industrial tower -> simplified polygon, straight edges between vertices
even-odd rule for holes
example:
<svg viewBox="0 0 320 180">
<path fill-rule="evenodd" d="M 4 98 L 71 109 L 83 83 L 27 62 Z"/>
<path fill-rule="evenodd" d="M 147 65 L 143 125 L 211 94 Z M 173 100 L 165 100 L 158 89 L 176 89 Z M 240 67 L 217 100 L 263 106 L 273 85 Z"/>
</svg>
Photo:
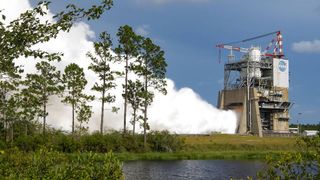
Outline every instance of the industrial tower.
<svg viewBox="0 0 320 180">
<path fill-rule="evenodd" d="M 282 36 L 280 31 L 274 32 L 232 43 L 221 44 L 217 45 L 221 57 L 221 50 L 226 49 L 230 50 L 227 61 L 224 66 L 224 86 L 223 90 L 219 91 L 218 106 L 221 109 L 230 109 L 236 111 L 238 116 L 237 133 L 242 134 L 252 134 L 260 136 L 260 137 L 275 134 L 288 133 L 289 129 L 289 110 L 291 107 L 288 94 L 289 84 L 289 61 L 285 57 L 283 53 L 282 42 Z M 263 51 L 260 47 L 254 46 L 247 48 L 237 47 L 233 45 L 273 35 L 274 35 L 274 37 L 268 46 Z M 236 59 L 234 54 L 235 50 L 243 55 L 240 59 Z"/>
</svg>

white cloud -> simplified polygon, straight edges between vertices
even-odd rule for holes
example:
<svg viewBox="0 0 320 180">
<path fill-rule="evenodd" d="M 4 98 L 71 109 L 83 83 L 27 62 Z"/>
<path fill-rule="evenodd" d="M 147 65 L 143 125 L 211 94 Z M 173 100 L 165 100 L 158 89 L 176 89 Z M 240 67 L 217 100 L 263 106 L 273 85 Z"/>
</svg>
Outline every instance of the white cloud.
<svg viewBox="0 0 320 180">
<path fill-rule="evenodd" d="M 135 30 L 136 33 L 142 36 L 147 36 L 151 33 L 149 33 L 150 26 L 145 24 L 144 25 L 138 26 Z"/>
<path fill-rule="evenodd" d="M 161 5 L 173 3 L 200 3 L 209 2 L 212 0 L 135 0 L 138 4 L 147 5 Z"/>
<path fill-rule="evenodd" d="M 24 1 L 26 0 L 20 1 L 16 0 L 12 1 L 2 1 L 4 0 L 0 1 L 0 10 L 2 10 L 2 12 L 1 13 L 6 15 L 6 19 L 7 21 L 11 21 L 19 16 L 20 13 L 25 11 L 31 8 L 29 1 Z"/>
<path fill-rule="evenodd" d="M 215 131 L 220 131 L 226 133 L 234 133 L 236 128 L 236 114 L 230 111 L 222 111 L 217 109 L 199 97 L 192 89 L 188 88 L 176 89 L 172 80 L 168 79 L 168 95 L 166 96 L 156 93 L 156 97 L 149 111 L 149 120 L 151 129 L 156 130 L 168 129 L 172 132 L 183 133 L 205 133 Z M 86 53 L 93 50 L 92 43 L 89 39 L 95 35 L 88 25 L 82 22 L 74 25 L 69 33 L 60 33 L 57 38 L 46 43 L 40 44 L 35 47 L 52 52 L 63 52 L 64 56 L 61 62 L 56 64 L 58 68 L 61 72 L 68 63 L 76 63 L 85 69 L 85 73 L 89 83 L 86 89 L 87 92 L 98 96 L 100 95 L 89 90 L 97 79 L 95 74 L 87 70 L 90 60 L 86 57 Z M 61 103 L 59 97 L 54 97 L 50 99 L 49 110 L 48 123 L 54 127 L 69 130 L 71 129 L 71 108 Z M 111 113 L 108 106 L 106 107 L 105 122 L 105 129 L 114 129 L 118 130 L 122 128 L 123 124 L 123 104 L 121 84 L 123 83 L 123 79 L 117 79 L 118 88 L 113 91 L 117 98 L 115 105 L 121 108 L 118 114 Z M 27 0 L 1 0 L 0 7 L 4 8 L 7 15 L 15 17 L 19 14 L 17 11 L 23 11 L 31 7 Z M 92 102 L 94 114 L 89 124 L 91 130 L 99 130 L 100 101 Z M 17 64 L 24 65 L 27 73 L 36 71 L 34 67 L 36 60 L 29 58 L 27 59 L 21 58 L 16 60 Z M 20 2 L 19 6 L 12 6 L 8 4 Z M 123 68 L 118 64 L 114 64 L 114 68 Z M 47 18 L 52 20 L 50 11 Z M 131 129 L 131 124 L 127 122 L 128 128 Z M 128 121 L 131 118 L 129 114 Z"/>
<path fill-rule="evenodd" d="M 320 53 L 320 40 L 316 40 L 318 39 L 311 41 L 302 41 L 294 43 L 293 42 L 292 48 L 295 52 L 302 53 Z"/>
</svg>

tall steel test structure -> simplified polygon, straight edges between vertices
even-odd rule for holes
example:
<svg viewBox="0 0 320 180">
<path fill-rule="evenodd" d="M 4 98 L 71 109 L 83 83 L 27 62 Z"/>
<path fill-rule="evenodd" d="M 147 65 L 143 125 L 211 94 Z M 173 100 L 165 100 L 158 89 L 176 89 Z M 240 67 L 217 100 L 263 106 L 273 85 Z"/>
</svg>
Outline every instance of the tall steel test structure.
<svg viewBox="0 0 320 180">
<path fill-rule="evenodd" d="M 289 110 L 292 104 L 289 101 L 288 88 L 289 90 L 289 60 L 284 57 L 282 45 L 282 36 L 280 31 L 274 32 L 240 41 L 224 44 L 216 45 L 221 55 L 221 49 L 226 49 L 230 50 L 227 61 L 224 66 L 224 88 L 219 92 L 218 105 L 219 109 L 231 109 L 237 112 L 238 118 L 237 133 L 242 134 L 254 134 L 262 137 L 267 135 L 274 134 L 288 133 L 289 129 Z M 253 46 L 248 48 L 237 47 L 233 45 L 241 43 L 273 35 L 274 37 L 268 46 L 263 50 L 259 47 Z M 242 57 L 236 60 L 234 53 L 236 51 L 242 53 Z"/>
</svg>

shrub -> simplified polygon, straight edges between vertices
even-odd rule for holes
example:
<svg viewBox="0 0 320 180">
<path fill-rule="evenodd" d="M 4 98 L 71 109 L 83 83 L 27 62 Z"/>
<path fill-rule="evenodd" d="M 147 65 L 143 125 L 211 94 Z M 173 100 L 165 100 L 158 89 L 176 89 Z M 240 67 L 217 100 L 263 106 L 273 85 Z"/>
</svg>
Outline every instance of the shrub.
<svg viewBox="0 0 320 180">
<path fill-rule="evenodd" d="M 81 137 L 81 143 L 80 141 L 81 146 L 81 150 L 84 151 L 88 151 L 99 152 L 104 153 L 109 151 L 107 150 L 111 150 L 113 148 L 109 148 L 107 144 L 103 135 L 99 133 L 95 133 L 91 135 L 86 135 Z"/>
<path fill-rule="evenodd" d="M 320 179 L 320 137 L 319 135 L 314 137 L 303 137 L 298 140 L 297 144 L 300 149 L 296 152 L 289 152 L 283 153 L 278 157 L 267 156 L 266 162 L 268 166 L 268 168 L 262 171 L 257 174 L 260 179 Z"/>
<path fill-rule="evenodd" d="M 38 145 L 40 145 L 34 140 L 36 139 L 32 136 L 19 136 L 19 137 L 15 139 L 14 144 L 17 147 L 21 150 L 29 152 L 27 151 L 36 151 L 34 150 L 38 149 Z"/>
<path fill-rule="evenodd" d="M 134 135 L 136 136 L 129 135 L 125 135 L 122 139 L 122 145 L 125 149 L 125 151 L 130 152 L 143 152 L 145 150 L 143 144 L 143 136 L 141 135 Z"/>
<path fill-rule="evenodd" d="M 6 149 L 6 143 L 0 139 L 0 150 L 5 149 Z"/>
<path fill-rule="evenodd" d="M 79 143 L 77 140 L 74 139 L 76 138 L 70 135 L 58 134 L 60 135 L 56 135 L 53 140 L 52 145 L 57 151 L 69 153 L 78 151 L 79 149 L 80 144 Z"/>
<path fill-rule="evenodd" d="M 114 156 L 112 152 L 103 155 L 99 155 L 94 153 L 82 154 L 76 153 L 78 154 L 69 155 L 45 149 L 41 149 L 33 153 L 28 153 L 20 151 L 17 149 L 11 149 L 0 156 L 0 179 L 123 179 L 122 168 L 122 164 Z"/>
<path fill-rule="evenodd" d="M 118 152 L 141 152 L 143 149 L 143 140 L 140 136 L 122 135 L 121 133 L 117 132 L 113 132 L 109 134 L 101 135 L 100 133 L 96 133 L 89 135 L 82 136 L 80 142 L 82 151 L 90 151 L 104 153 L 109 151 Z"/>
<path fill-rule="evenodd" d="M 113 154 L 110 152 L 106 154 L 98 155 L 93 153 L 83 154 L 77 154 L 75 157 L 71 158 L 69 162 L 64 164 L 59 167 L 55 173 L 59 175 L 59 179 L 108 179 L 106 180 L 113 179 L 115 180 L 123 178 L 122 169 L 122 165 L 119 160 L 117 160 Z"/>
<path fill-rule="evenodd" d="M 19 150 L 28 152 L 33 151 L 38 151 L 41 147 L 45 147 L 61 152 L 71 153 L 76 152 L 91 152 L 105 153 L 110 151 L 117 152 L 143 152 L 147 151 L 168 152 L 176 151 L 181 150 L 184 145 L 184 140 L 176 135 L 171 134 L 167 131 L 153 131 L 148 134 L 147 148 L 145 148 L 143 144 L 143 135 L 139 134 L 135 135 L 135 136 L 128 134 L 123 135 L 121 132 L 112 132 L 108 134 L 103 135 L 97 132 L 92 134 L 88 134 L 81 136 L 77 136 L 70 134 L 66 134 L 60 131 L 53 131 L 49 132 L 44 136 L 41 134 L 36 134 L 25 136 L 25 135 L 17 137 L 12 145 L 7 143 L 8 147 L 4 147 L 7 145 L 4 142 L 0 142 L 0 148 L 4 149 L 10 147 L 17 147 Z"/>
<path fill-rule="evenodd" d="M 181 150 L 184 144 L 184 140 L 179 138 L 177 135 L 170 134 L 168 131 L 153 131 L 148 134 L 148 142 L 150 146 L 151 150 L 156 151 L 165 152 L 169 152 Z"/>
</svg>

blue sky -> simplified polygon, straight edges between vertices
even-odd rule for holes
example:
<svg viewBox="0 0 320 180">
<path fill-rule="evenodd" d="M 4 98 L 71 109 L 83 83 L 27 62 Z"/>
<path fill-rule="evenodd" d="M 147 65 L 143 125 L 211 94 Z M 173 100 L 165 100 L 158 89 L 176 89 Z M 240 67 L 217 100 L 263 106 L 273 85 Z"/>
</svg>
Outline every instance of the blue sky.
<svg viewBox="0 0 320 180">
<path fill-rule="evenodd" d="M 292 122 L 296 122 L 299 112 L 301 112 L 300 122 L 307 123 L 320 123 L 320 86 L 318 76 L 320 64 L 320 41 L 314 41 L 320 38 L 320 1 L 315 0 L 191 0 L 115 0 L 113 8 L 98 21 L 88 23 L 97 34 L 106 30 L 116 39 L 115 34 L 119 26 L 126 24 L 131 25 L 136 31 L 152 38 L 165 50 L 168 63 L 168 77 L 175 81 L 177 88 L 190 87 L 204 99 L 212 104 L 216 105 L 218 91 L 222 88 L 223 70 L 223 64 L 218 63 L 218 52 L 214 46 L 219 43 L 238 40 L 278 30 L 282 31 L 284 39 L 284 53 L 290 61 L 290 100 L 295 103 L 291 111 Z M 62 1 L 52 3 L 51 10 L 56 11 L 65 7 Z M 252 42 L 266 46 L 273 37 L 268 37 L 258 42 Z M 78 5 L 85 7 L 91 3 L 82 1 Z M 250 46 L 249 43 L 242 46 Z M 32 0 L 33 4 L 37 1 Z M 99 2 L 95 0 L 90 2 Z"/>
</svg>

